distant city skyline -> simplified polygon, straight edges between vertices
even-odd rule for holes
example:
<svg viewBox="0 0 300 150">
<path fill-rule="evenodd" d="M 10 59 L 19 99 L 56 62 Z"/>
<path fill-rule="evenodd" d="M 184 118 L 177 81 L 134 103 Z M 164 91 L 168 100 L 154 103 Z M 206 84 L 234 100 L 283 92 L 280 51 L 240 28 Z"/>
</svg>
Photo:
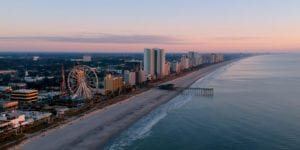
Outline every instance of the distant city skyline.
<svg viewBox="0 0 300 150">
<path fill-rule="evenodd" d="M 163 48 L 168 52 L 185 52 L 192 50 L 207 52 L 300 52 L 300 30 L 298 29 L 300 25 L 300 1 L 294 0 L 253 0 L 249 1 L 233 0 L 225 0 L 221 1 L 213 0 L 189 0 L 185 1 L 177 0 L 166 0 L 162 1 L 154 0 L 150 1 L 132 0 L 117 1 L 101 0 L 90 0 L 84 1 L 76 0 L 72 1 L 44 0 L 43 1 L 33 0 L 20 1 L 14 0 L 9 0 L 0 2 L 0 16 L 1 20 L 0 29 L 0 52 L 6 51 L 61 52 L 142 52 L 145 47 L 158 47 Z"/>
</svg>

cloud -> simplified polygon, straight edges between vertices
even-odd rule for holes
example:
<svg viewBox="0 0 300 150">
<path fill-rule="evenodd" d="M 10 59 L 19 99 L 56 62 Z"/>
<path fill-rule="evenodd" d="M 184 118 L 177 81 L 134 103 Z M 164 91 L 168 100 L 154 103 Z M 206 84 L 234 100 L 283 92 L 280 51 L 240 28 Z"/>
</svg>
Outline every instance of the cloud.
<svg viewBox="0 0 300 150">
<path fill-rule="evenodd" d="M 80 43 L 105 43 L 126 44 L 178 44 L 182 42 L 182 41 L 176 38 L 168 36 L 152 35 L 121 35 L 105 34 L 101 33 L 101 34 L 86 35 L 72 36 L 26 36 L 6 37 L 0 37 L 0 40 L 22 41 L 40 41 L 57 42 L 61 42 Z"/>
<path fill-rule="evenodd" d="M 233 36 L 231 37 L 218 37 L 212 38 L 212 40 L 216 40 L 227 41 L 239 41 L 250 40 L 254 40 L 267 39 L 267 37 L 262 37 L 248 36 Z"/>
</svg>

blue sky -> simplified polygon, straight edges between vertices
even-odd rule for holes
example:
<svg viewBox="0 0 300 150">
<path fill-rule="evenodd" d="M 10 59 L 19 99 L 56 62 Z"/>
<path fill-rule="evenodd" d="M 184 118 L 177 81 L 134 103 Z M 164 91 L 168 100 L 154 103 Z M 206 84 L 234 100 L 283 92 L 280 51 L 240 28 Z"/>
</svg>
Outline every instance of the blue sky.
<svg viewBox="0 0 300 150">
<path fill-rule="evenodd" d="M 294 51 L 299 49 L 300 30 L 298 29 L 300 24 L 300 1 L 294 0 L 253 0 L 249 1 L 235 0 L 165 0 L 161 1 L 155 0 L 148 1 L 136 0 L 62 0 L 4 0 L 0 2 L 0 16 L 1 20 L 0 29 L 0 50 L 29 50 L 66 51 L 79 50 L 96 51 L 115 50 L 137 51 L 145 47 L 162 47 L 176 51 L 193 49 L 223 51 L 229 50 L 234 51 L 259 51 L 263 50 L 276 51 Z"/>
</svg>

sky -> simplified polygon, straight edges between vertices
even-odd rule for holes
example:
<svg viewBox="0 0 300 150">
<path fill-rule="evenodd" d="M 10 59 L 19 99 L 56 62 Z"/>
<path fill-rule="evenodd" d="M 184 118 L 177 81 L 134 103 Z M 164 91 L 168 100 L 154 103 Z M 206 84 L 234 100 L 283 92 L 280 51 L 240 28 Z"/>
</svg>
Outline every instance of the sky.
<svg viewBox="0 0 300 150">
<path fill-rule="evenodd" d="M 180 52 L 192 50 L 207 52 L 300 52 L 300 0 L 146 0 L 26 0 L 1 0 L 0 5 L 0 51 L 21 51 L 58 52 L 62 51 L 69 52 L 141 52 L 146 47 L 156 47 L 163 48 L 170 52 Z"/>
</svg>

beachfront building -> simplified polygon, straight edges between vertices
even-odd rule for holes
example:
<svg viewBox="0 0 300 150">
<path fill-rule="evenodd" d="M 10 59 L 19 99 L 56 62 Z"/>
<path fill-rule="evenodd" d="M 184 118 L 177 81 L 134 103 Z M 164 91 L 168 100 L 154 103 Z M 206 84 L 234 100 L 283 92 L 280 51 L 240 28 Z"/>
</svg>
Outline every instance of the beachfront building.
<svg viewBox="0 0 300 150">
<path fill-rule="evenodd" d="M 50 118 L 52 114 L 52 113 L 47 112 L 31 111 L 23 111 L 15 110 L 13 111 L 8 111 L 0 113 L 0 132 L 2 128 L 2 131 L 7 131 L 31 124 L 38 123 L 44 123 L 42 122 L 48 123 L 50 122 Z M 1 132 L 0 133 L 1 136 Z"/>
<path fill-rule="evenodd" d="M 222 54 L 218 54 L 217 57 L 217 62 L 223 62 L 224 60 L 224 55 Z"/>
<path fill-rule="evenodd" d="M 136 85 L 136 73 L 135 72 L 131 72 L 127 70 L 125 70 L 124 73 L 124 80 L 125 84 L 128 84 L 132 86 Z"/>
<path fill-rule="evenodd" d="M 181 58 L 180 65 L 180 70 L 184 70 L 190 68 L 190 60 L 187 55 L 183 55 Z"/>
<path fill-rule="evenodd" d="M 200 65 L 202 62 L 202 56 L 198 53 L 193 51 L 189 51 L 191 52 L 188 52 L 188 58 L 189 58 L 191 62 L 191 66 L 195 67 L 196 66 Z"/>
<path fill-rule="evenodd" d="M 18 101 L 19 105 L 19 106 L 21 109 L 30 107 L 33 104 L 38 100 L 38 90 L 25 89 L 22 89 L 18 90 L 12 91 L 11 97 L 11 101 Z"/>
<path fill-rule="evenodd" d="M 170 62 L 166 62 L 165 65 L 164 69 L 165 68 L 164 74 L 165 76 L 170 75 L 171 71 L 170 72 L 171 63 Z"/>
<path fill-rule="evenodd" d="M 153 76 L 157 77 L 155 78 L 160 78 L 164 76 L 165 74 L 165 53 L 164 49 L 154 48 L 153 49 L 145 48 L 144 51 L 144 69 L 146 73 L 147 74 Z"/>
<path fill-rule="evenodd" d="M 154 51 L 153 49 L 145 48 L 144 51 L 144 69 L 146 74 L 154 75 L 155 71 L 155 62 L 154 55 Z"/>
<path fill-rule="evenodd" d="M 141 84 L 145 82 L 147 80 L 145 71 L 143 70 L 138 70 L 140 71 L 136 72 L 136 83 Z"/>
<path fill-rule="evenodd" d="M 210 63 L 214 64 L 212 63 L 218 63 L 224 61 L 224 57 L 223 54 L 219 54 L 213 53 L 210 55 Z"/>
<path fill-rule="evenodd" d="M 165 74 L 165 53 L 164 49 L 154 48 L 155 58 L 155 74 L 157 78 L 162 78 Z"/>
<path fill-rule="evenodd" d="M 172 73 L 179 73 L 180 71 L 180 63 L 176 62 L 178 61 L 173 61 L 171 64 L 170 68 Z"/>
<path fill-rule="evenodd" d="M 210 56 L 210 63 L 213 63 L 211 64 L 216 63 L 217 55 L 218 54 L 212 53 Z"/>
<path fill-rule="evenodd" d="M 211 62 L 211 54 L 203 54 L 202 57 L 202 63 L 205 64 L 210 64 Z"/>
<path fill-rule="evenodd" d="M 11 74 L 16 74 L 17 72 L 17 70 L 0 70 L 0 75 Z"/>
<path fill-rule="evenodd" d="M 20 114 L 16 112 L 12 111 L 14 112 L 7 112 L 1 113 L 0 118 L 0 122 L 5 123 L 7 124 L 2 124 L 1 127 L 2 129 L 9 128 L 9 127 L 16 128 L 20 127 L 23 122 L 25 122 L 25 114 Z"/>
<path fill-rule="evenodd" d="M 40 57 L 38 56 L 33 56 L 32 60 L 35 61 L 39 61 L 40 59 Z"/>
<path fill-rule="evenodd" d="M 107 91 L 115 92 L 117 91 L 121 91 L 123 87 L 123 78 L 121 77 L 115 77 L 111 74 L 108 74 L 104 79 L 104 89 Z"/>
</svg>

